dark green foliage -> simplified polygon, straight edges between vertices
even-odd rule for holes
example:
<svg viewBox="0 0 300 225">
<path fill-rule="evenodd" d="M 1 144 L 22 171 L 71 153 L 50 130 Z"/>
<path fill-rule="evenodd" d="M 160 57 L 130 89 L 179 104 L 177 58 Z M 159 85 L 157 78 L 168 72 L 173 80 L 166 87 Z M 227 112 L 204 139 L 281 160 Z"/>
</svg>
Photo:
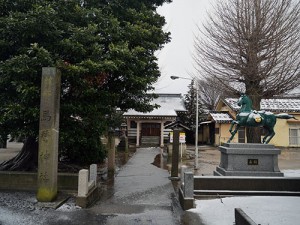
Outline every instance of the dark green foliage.
<svg viewBox="0 0 300 225">
<path fill-rule="evenodd" d="M 74 162 L 81 163 L 87 163 L 96 162 L 104 158 L 105 152 L 99 137 L 104 134 L 114 119 L 110 119 L 118 107 L 122 110 L 133 108 L 140 111 L 149 111 L 154 107 L 149 104 L 154 96 L 145 94 L 153 89 L 152 85 L 160 76 L 154 52 L 162 48 L 165 43 L 169 41 L 169 34 L 162 31 L 162 27 L 165 23 L 164 19 L 155 12 L 156 8 L 169 0 L 133 0 L 129 1 L 115 0 L 106 1 L 60 0 L 54 1 L 48 0 L 0 0 L 0 120 L 1 130 L 0 134 L 8 134 L 38 137 L 41 71 L 42 67 L 55 66 L 62 71 L 62 79 L 60 125 L 60 155 Z"/>
<path fill-rule="evenodd" d="M 182 114 L 179 115 L 183 123 L 187 125 L 190 129 L 195 130 L 196 124 L 196 105 L 197 95 L 197 91 L 195 87 L 195 83 L 193 79 L 188 87 L 189 87 L 188 93 L 184 96 L 184 101 L 185 107 L 187 111 L 186 113 Z M 204 113 L 202 105 L 200 101 L 200 99 L 198 99 L 198 119 L 200 123 L 204 118 Z"/>
</svg>

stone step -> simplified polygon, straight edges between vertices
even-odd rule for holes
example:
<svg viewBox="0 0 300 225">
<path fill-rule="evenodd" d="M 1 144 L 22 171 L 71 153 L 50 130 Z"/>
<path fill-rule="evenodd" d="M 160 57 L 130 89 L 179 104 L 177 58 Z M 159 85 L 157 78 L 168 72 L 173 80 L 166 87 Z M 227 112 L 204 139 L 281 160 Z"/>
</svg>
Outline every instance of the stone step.
<svg viewBox="0 0 300 225">
<path fill-rule="evenodd" d="M 143 146 L 154 147 L 159 146 L 160 141 L 160 137 L 156 136 L 143 136 L 141 139 L 141 145 Z"/>
</svg>

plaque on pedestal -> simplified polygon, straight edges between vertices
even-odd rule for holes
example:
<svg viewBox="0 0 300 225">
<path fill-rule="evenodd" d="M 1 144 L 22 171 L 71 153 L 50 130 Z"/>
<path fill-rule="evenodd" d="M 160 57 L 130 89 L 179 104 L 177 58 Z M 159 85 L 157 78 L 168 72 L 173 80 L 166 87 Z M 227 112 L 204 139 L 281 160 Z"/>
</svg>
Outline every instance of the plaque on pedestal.
<svg viewBox="0 0 300 225">
<path fill-rule="evenodd" d="M 214 171 L 214 175 L 219 176 L 262 176 L 281 177 L 285 176 L 280 171 L 278 167 L 278 156 L 281 152 L 281 150 L 276 148 L 273 145 L 265 144 L 226 143 L 219 147 L 221 155 L 220 165 L 216 169 L 216 171 Z"/>
</svg>

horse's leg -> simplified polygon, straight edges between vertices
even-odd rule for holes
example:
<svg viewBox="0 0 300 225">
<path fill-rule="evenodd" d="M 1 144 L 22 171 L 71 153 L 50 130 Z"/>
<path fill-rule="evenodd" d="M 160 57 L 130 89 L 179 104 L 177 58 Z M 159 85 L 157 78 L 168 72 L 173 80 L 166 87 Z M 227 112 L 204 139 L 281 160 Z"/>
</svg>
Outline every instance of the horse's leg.
<svg viewBox="0 0 300 225">
<path fill-rule="evenodd" d="M 230 143 L 234 137 L 238 130 L 240 126 L 238 122 L 235 121 L 236 125 L 235 130 L 233 131 L 231 131 L 234 124 L 233 122 L 230 129 L 231 130 L 229 130 L 232 135 L 231 136 L 227 142 L 228 143 Z"/>
<path fill-rule="evenodd" d="M 267 126 L 266 128 L 264 125 L 264 127 L 267 132 L 267 133 L 263 138 L 262 143 L 265 144 L 267 143 L 265 143 L 267 138 L 270 134 L 270 131 Z"/>
<path fill-rule="evenodd" d="M 274 137 L 275 133 L 273 127 L 268 129 L 269 133 L 268 137 L 269 135 L 268 139 L 264 142 L 264 144 L 268 144 L 273 137 Z"/>
<path fill-rule="evenodd" d="M 232 130 L 235 123 L 234 119 L 231 123 L 231 125 L 229 129 L 229 131 L 232 135 Z"/>
<path fill-rule="evenodd" d="M 235 124 L 235 120 L 234 119 L 231 123 L 231 125 L 229 129 L 229 131 L 231 135 L 232 136 L 228 139 L 227 143 L 231 143 L 230 142 L 233 138 L 234 134 L 233 134 L 232 130 Z"/>
</svg>

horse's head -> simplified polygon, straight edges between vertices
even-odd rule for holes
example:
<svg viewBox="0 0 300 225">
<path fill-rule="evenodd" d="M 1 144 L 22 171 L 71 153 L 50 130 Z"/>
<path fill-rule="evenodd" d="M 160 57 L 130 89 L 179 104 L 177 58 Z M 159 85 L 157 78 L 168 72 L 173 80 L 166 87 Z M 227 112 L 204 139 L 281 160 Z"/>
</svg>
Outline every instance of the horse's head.
<svg viewBox="0 0 300 225">
<path fill-rule="evenodd" d="M 239 98 L 237 102 L 238 106 L 241 106 L 247 104 L 249 98 L 247 98 L 249 97 L 244 94 L 242 94 L 240 98 Z"/>
<path fill-rule="evenodd" d="M 242 94 L 240 98 L 238 100 L 237 104 L 242 107 L 241 110 L 242 111 L 250 111 L 252 107 L 252 103 L 251 99 L 247 96 L 248 95 Z"/>
</svg>

